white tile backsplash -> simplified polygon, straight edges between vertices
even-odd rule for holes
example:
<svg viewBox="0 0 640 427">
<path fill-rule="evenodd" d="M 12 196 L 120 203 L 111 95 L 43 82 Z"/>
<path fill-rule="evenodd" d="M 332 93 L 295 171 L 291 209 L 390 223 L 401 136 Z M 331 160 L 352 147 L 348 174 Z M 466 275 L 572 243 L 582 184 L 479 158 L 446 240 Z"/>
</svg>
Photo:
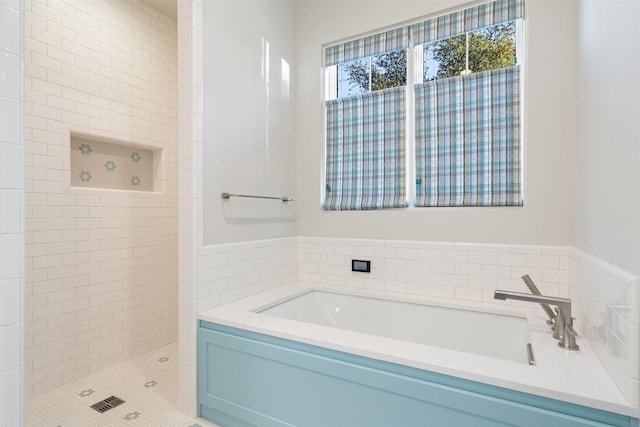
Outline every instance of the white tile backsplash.
<svg viewBox="0 0 640 427">
<path fill-rule="evenodd" d="M 298 246 L 296 237 L 207 246 L 202 249 L 198 257 L 197 312 L 202 311 L 279 286 L 294 282 L 298 276 Z"/>
<path fill-rule="evenodd" d="M 551 295 L 568 296 L 568 249 L 564 247 L 555 247 L 439 242 L 385 241 L 376 240 L 299 237 L 299 279 L 305 281 L 392 290 L 397 292 L 486 301 L 488 293 L 481 290 L 495 290 L 499 287 L 528 292 L 520 277 L 528 273 L 541 288 Z M 366 259 L 372 262 L 372 273 L 355 273 L 350 271 L 351 259 Z M 567 265 L 564 270 L 560 265 Z"/>
<path fill-rule="evenodd" d="M 575 302 L 577 323 L 584 334 L 594 346 L 603 363 L 630 402 L 640 402 L 640 278 L 635 276 L 585 252 L 574 248 L 571 255 L 570 287 L 572 296 Z"/>
</svg>

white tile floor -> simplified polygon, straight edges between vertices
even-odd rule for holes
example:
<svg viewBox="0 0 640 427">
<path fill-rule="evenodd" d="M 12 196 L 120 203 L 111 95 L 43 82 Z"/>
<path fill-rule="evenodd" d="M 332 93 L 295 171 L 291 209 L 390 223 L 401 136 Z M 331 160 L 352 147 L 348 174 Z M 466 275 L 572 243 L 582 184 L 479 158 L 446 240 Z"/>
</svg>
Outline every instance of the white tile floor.
<svg viewBox="0 0 640 427">
<path fill-rule="evenodd" d="M 27 427 L 66 427 L 109 426 L 152 427 L 220 427 L 201 418 L 189 418 L 176 410 L 178 397 L 178 351 L 177 342 L 129 361 L 68 384 L 27 401 L 26 408 Z M 116 396 L 126 402 L 104 413 L 99 413 L 89 406 L 111 396 Z"/>
</svg>

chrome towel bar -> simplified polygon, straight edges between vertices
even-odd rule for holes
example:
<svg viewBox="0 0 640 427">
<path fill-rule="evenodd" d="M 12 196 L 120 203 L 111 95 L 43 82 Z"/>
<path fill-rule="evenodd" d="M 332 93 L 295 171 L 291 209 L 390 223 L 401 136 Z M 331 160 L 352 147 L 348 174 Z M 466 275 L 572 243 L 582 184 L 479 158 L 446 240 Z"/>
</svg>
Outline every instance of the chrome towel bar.
<svg viewBox="0 0 640 427">
<path fill-rule="evenodd" d="M 242 194 L 234 194 L 226 192 L 221 193 L 221 199 L 229 199 L 233 197 L 248 198 L 266 199 L 275 200 L 279 200 L 285 203 L 295 201 L 295 198 L 290 198 L 286 196 L 275 197 L 271 196 L 246 195 Z"/>
</svg>

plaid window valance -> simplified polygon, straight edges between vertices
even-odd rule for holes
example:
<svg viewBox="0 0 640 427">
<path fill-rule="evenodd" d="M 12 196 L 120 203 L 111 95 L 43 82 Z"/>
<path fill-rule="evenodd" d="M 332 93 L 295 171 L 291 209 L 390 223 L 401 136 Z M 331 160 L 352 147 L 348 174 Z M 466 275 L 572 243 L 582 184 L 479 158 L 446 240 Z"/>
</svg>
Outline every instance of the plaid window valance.
<svg viewBox="0 0 640 427">
<path fill-rule="evenodd" d="M 517 65 L 461 76 L 431 81 L 415 86 L 415 120 L 416 206 L 518 206 L 523 204 L 520 174 L 520 71 Z"/>
<path fill-rule="evenodd" d="M 492 2 L 483 4 L 459 11 L 420 22 L 412 25 L 412 43 L 415 45 L 427 43 L 487 27 L 514 20 L 524 16 L 524 0 L 497 0 Z"/>
<path fill-rule="evenodd" d="M 330 66 L 409 47 L 409 29 L 411 29 L 412 37 L 411 44 L 416 45 L 426 43 L 520 18 L 524 16 L 524 0 L 497 0 L 416 23 L 410 26 L 402 26 L 392 30 L 361 38 L 325 48 L 325 66 Z"/>
<path fill-rule="evenodd" d="M 325 66 L 330 66 L 342 63 L 372 56 L 400 49 L 406 49 L 408 46 L 408 27 L 401 27 L 396 29 L 362 38 L 338 45 L 326 48 L 325 51 Z"/>
<path fill-rule="evenodd" d="M 404 86 L 382 90 L 348 98 L 326 101 L 326 127 L 327 131 L 325 199 L 323 205 L 323 210 L 353 210 L 404 207 L 406 202 L 405 176 L 405 120 L 406 89 Z"/>
</svg>

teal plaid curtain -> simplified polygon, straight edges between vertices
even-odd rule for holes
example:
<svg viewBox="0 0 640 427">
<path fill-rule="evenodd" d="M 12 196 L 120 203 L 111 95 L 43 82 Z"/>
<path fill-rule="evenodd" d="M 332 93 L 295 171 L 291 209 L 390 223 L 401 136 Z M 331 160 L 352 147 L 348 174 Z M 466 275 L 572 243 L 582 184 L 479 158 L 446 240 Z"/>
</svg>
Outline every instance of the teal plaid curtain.
<svg viewBox="0 0 640 427">
<path fill-rule="evenodd" d="M 325 49 L 325 66 L 330 66 L 396 50 L 401 49 L 406 49 L 408 46 L 408 27 L 402 27 L 393 30 L 330 47 Z"/>
<path fill-rule="evenodd" d="M 327 145 L 325 199 L 323 205 L 323 210 L 353 210 L 404 207 L 406 201 L 405 176 L 405 115 L 406 87 L 402 86 L 352 97 L 326 101 Z"/>
<path fill-rule="evenodd" d="M 415 116 L 416 206 L 517 206 L 523 204 L 520 174 L 520 69 L 517 65 L 463 76 L 431 81 L 415 86 Z"/>
<path fill-rule="evenodd" d="M 483 4 L 456 12 L 413 24 L 412 27 L 412 43 L 415 45 L 428 43 L 437 40 L 455 36 L 461 34 L 505 22 L 511 21 L 520 18 L 524 16 L 524 0 L 497 0 L 492 2 Z"/>
</svg>

